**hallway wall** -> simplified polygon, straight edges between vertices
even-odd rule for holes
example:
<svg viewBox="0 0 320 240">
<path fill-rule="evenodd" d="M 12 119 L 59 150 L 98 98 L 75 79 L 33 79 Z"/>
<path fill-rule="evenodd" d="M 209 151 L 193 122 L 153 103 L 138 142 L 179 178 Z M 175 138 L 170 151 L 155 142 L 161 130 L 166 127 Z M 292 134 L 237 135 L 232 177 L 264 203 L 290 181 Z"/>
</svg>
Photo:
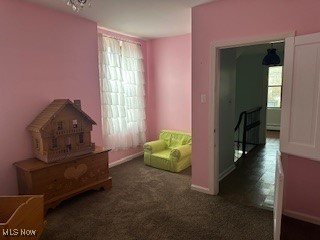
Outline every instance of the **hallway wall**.
<svg viewBox="0 0 320 240">
<path fill-rule="evenodd" d="M 234 137 L 235 115 L 234 117 L 235 111 L 236 71 L 236 49 L 222 49 L 220 57 L 220 69 L 219 110 L 219 174 L 220 178 L 223 177 L 235 168 L 234 161 Z"/>
<path fill-rule="evenodd" d="M 266 139 L 266 113 L 267 91 L 267 77 L 268 71 L 267 67 L 261 64 L 262 60 L 265 55 L 264 53 L 257 54 L 241 55 L 237 60 L 236 88 L 236 95 L 235 118 L 237 122 L 239 117 L 242 111 L 246 111 L 258 107 L 262 107 L 260 114 L 260 118 L 261 122 L 259 132 L 259 143 L 264 144 Z"/>
</svg>

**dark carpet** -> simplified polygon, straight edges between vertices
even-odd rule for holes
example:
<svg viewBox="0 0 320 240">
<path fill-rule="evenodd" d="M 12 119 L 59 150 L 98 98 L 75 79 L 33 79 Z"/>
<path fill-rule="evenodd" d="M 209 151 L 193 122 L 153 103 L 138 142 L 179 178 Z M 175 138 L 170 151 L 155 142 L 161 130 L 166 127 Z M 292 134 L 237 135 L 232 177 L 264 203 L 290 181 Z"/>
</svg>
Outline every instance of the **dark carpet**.
<svg viewBox="0 0 320 240">
<path fill-rule="evenodd" d="M 226 201 L 218 196 L 212 196 L 191 190 L 191 167 L 178 174 L 149 167 L 144 165 L 143 158 L 139 157 L 131 161 L 110 169 L 110 175 L 113 179 L 113 188 L 105 191 L 89 191 L 63 202 L 55 209 L 48 212 L 46 216 L 47 224 L 41 239 L 49 240 L 54 239 L 64 240 L 89 239 L 128 240 L 135 239 L 139 240 L 148 239 L 181 239 L 204 240 L 208 239 L 219 240 L 273 240 L 273 227 L 272 212 L 248 206 L 244 206 Z"/>
</svg>

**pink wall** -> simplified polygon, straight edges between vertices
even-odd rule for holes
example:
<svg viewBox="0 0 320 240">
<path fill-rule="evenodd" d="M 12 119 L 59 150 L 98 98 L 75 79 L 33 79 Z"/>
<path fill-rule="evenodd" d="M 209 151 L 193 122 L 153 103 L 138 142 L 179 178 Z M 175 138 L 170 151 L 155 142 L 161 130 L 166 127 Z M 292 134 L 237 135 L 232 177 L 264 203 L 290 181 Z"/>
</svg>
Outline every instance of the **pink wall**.
<svg viewBox="0 0 320 240">
<path fill-rule="evenodd" d="M 320 162 L 295 156 L 290 155 L 282 154 L 282 158 L 284 170 L 285 178 L 284 203 L 285 209 L 295 212 L 301 212 L 307 215 L 320 217 L 320 185 L 319 181 L 320 175 Z"/>
<path fill-rule="evenodd" d="M 147 54 L 148 46 L 148 41 L 146 40 L 130 36 L 125 35 L 125 34 L 113 32 L 108 30 L 101 27 L 99 27 L 97 31 L 105 35 L 110 36 L 116 37 L 120 39 L 130 40 L 131 41 L 136 42 L 141 44 L 141 48 L 144 59 L 144 65 L 145 85 L 145 89 L 149 88 L 148 87 L 148 52 Z M 141 145 L 140 147 L 127 149 L 125 150 L 113 150 L 109 152 L 109 163 L 113 163 L 118 161 L 128 156 L 140 153 L 143 151 L 143 147 Z M 146 113 L 147 135 L 147 139 L 149 135 L 149 127 L 148 129 L 149 124 L 151 124 L 148 118 L 149 114 L 148 113 L 148 105 L 146 108 Z M 148 95 L 148 91 L 145 91 L 145 98 L 147 101 Z"/>
<path fill-rule="evenodd" d="M 209 187 L 209 176 L 208 171 L 209 153 L 203 149 L 209 149 L 208 141 L 210 132 L 208 126 L 209 112 L 209 104 L 201 104 L 199 100 L 201 93 L 208 94 L 208 103 L 213 96 L 210 95 L 211 82 L 210 73 L 211 73 L 210 56 L 210 43 L 215 41 L 230 40 L 274 34 L 295 31 L 297 35 L 307 34 L 320 31 L 320 16 L 318 12 L 320 5 L 319 0 L 309 0 L 305 1 L 297 0 L 271 0 L 267 1 L 245 0 L 219 0 L 214 2 L 196 7 L 192 9 L 192 110 L 192 114 L 193 154 L 192 183 L 205 188 Z M 295 157 L 289 157 L 290 163 L 288 169 L 284 169 L 287 173 L 285 189 L 286 199 L 284 208 L 293 210 L 320 217 L 319 193 L 320 185 L 320 164 L 314 162 L 310 163 L 311 160 Z M 303 181 L 308 178 L 308 189 L 314 189 L 314 192 L 302 188 L 301 183 L 299 189 L 295 185 L 297 181 Z M 308 204 L 308 207 L 301 207 L 300 203 Z M 300 169 L 306 169 L 305 171 L 298 171 Z M 294 173 L 299 172 L 298 176 Z"/>
<path fill-rule="evenodd" d="M 150 93 L 148 100 L 148 105 L 150 120 L 149 124 L 150 136 L 153 139 L 157 138 L 161 129 L 171 129 L 191 132 L 191 34 L 187 34 L 179 36 L 155 39 L 150 41 L 149 54 L 149 59 L 150 67 L 148 92 Z"/>
<path fill-rule="evenodd" d="M 17 194 L 16 172 L 13 163 L 33 156 L 31 144 L 31 138 L 26 126 L 34 119 L 37 114 L 53 100 L 58 98 L 81 99 L 83 108 L 97 123 L 93 131 L 93 140 L 99 145 L 102 141 L 101 133 L 100 108 L 98 73 L 97 56 L 97 28 L 96 23 L 80 18 L 44 8 L 24 1 L 10 0 L 2 0 L 0 11 L 0 27 L 1 31 L 0 44 L 0 107 L 1 111 L 0 126 L 0 140 L 1 144 L 0 159 L 0 194 Z"/>
<path fill-rule="evenodd" d="M 93 141 L 98 145 L 102 145 L 100 99 L 98 69 L 97 24 L 79 17 L 52 10 L 27 2 L 15 0 L 2 0 L 0 9 L 1 29 L 0 47 L 1 51 L 0 60 L 1 75 L 0 82 L 0 104 L 3 117 L 0 118 L 1 139 L 0 166 L 0 182 L 5 183 L 0 185 L 0 194 L 17 194 L 17 186 L 15 169 L 12 165 L 13 163 L 33 156 L 32 151 L 30 134 L 26 131 L 26 127 L 42 109 L 46 107 L 52 100 L 58 98 L 81 99 L 83 108 L 97 123 L 92 134 Z M 145 63 L 146 87 L 147 85 L 147 41 L 126 36 L 104 30 L 99 30 L 107 34 L 141 42 Z M 142 151 L 142 147 L 123 151 L 110 151 L 110 163 L 114 162 L 128 156 Z"/>
</svg>

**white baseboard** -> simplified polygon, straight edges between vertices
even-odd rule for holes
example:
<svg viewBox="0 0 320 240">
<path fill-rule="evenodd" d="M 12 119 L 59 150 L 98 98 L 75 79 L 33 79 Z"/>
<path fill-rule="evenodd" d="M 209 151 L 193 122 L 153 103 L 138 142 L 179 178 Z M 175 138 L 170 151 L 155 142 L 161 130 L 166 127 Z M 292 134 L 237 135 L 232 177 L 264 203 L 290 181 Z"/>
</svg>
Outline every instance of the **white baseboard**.
<svg viewBox="0 0 320 240">
<path fill-rule="evenodd" d="M 192 184 L 191 187 L 191 189 L 196 191 L 208 194 L 212 194 L 211 193 L 209 189 L 210 188 L 206 188 L 196 185 Z"/>
<path fill-rule="evenodd" d="M 284 210 L 283 213 L 286 216 L 297 219 L 303 221 L 318 225 L 320 225 L 320 218 L 318 217 L 313 216 L 306 214 L 289 210 Z"/>
<path fill-rule="evenodd" d="M 120 159 L 120 160 L 113 162 L 109 164 L 109 168 L 111 168 L 118 165 L 122 164 L 131 160 L 135 158 L 143 155 L 145 153 L 142 151 L 137 153 L 136 153 Z"/>
<path fill-rule="evenodd" d="M 280 125 L 267 125 L 266 128 L 268 130 L 275 130 L 280 131 Z"/>
<path fill-rule="evenodd" d="M 219 181 L 220 181 L 228 175 L 234 170 L 235 170 L 236 166 L 235 168 L 235 164 L 231 165 L 230 167 L 220 174 L 219 175 Z"/>
</svg>

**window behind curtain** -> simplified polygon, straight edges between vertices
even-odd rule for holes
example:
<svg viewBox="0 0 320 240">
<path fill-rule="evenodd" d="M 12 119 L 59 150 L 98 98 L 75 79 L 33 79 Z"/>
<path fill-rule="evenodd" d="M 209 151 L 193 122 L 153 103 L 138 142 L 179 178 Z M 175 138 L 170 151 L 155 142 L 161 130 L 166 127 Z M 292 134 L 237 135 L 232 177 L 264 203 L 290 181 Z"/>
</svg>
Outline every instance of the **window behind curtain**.
<svg viewBox="0 0 320 240">
<path fill-rule="evenodd" d="M 114 149 L 124 149 L 141 145 L 145 142 L 145 113 L 144 90 L 144 82 L 143 59 L 140 45 L 103 36 L 99 34 L 99 63 L 102 117 L 102 126 L 104 145 L 109 148 Z"/>
</svg>

